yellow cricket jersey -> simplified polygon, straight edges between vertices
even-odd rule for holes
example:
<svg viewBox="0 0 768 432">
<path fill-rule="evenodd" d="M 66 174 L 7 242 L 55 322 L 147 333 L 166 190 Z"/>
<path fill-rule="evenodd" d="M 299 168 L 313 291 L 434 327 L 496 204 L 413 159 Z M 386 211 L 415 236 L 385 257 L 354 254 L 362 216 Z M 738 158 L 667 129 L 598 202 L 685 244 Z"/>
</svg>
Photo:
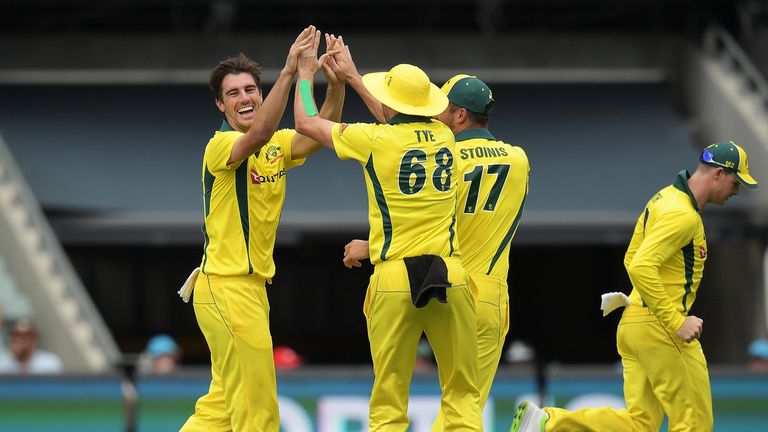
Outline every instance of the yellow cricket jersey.
<svg viewBox="0 0 768 432">
<path fill-rule="evenodd" d="M 495 276 L 506 280 L 509 267 L 509 246 L 521 219 L 528 190 L 529 164 L 527 156 L 521 148 L 497 141 L 487 129 L 470 129 L 456 133 L 456 177 L 459 184 L 457 231 L 462 250 L 461 260 L 464 267 L 469 273 Z"/>
<path fill-rule="evenodd" d="M 679 329 L 695 300 L 707 254 L 706 238 L 697 202 L 688 186 L 689 173 L 681 171 L 673 184 L 661 190 L 649 202 L 638 220 L 624 260 L 633 288 L 629 297 L 632 305 L 647 306 L 668 330 L 675 332 Z"/>
<path fill-rule="evenodd" d="M 204 251 L 201 267 L 203 273 L 217 275 L 238 275 L 257 274 L 267 279 L 275 275 L 275 265 L 272 257 L 277 227 L 280 218 L 286 190 L 286 171 L 303 163 L 305 159 L 291 160 L 291 140 L 295 134 L 295 130 L 285 129 L 276 131 L 270 141 L 255 154 L 240 162 L 227 164 L 235 141 L 244 134 L 233 130 L 225 120 L 221 129 L 214 134 L 205 149 L 202 167 L 203 200 L 205 220 L 202 230 L 205 238 Z"/>
<path fill-rule="evenodd" d="M 457 199 L 457 181 L 453 173 L 455 159 L 454 154 L 454 137 L 450 129 L 442 123 L 426 117 L 397 114 L 386 124 L 336 124 L 331 132 L 335 150 L 340 159 L 355 159 L 363 165 L 368 195 L 369 233 L 369 247 L 372 264 L 426 254 L 444 256 L 458 256 L 458 240 L 455 236 L 455 214 Z"/>
</svg>

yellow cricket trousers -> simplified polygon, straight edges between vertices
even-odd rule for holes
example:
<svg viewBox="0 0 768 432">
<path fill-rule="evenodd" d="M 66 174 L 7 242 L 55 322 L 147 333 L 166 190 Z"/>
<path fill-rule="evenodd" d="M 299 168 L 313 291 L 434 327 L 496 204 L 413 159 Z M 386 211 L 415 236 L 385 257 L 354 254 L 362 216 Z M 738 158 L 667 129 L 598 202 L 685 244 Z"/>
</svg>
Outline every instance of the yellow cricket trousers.
<svg viewBox="0 0 768 432">
<path fill-rule="evenodd" d="M 206 275 L 201 273 L 194 288 L 194 308 L 196 317 L 211 352 L 212 376 L 209 392 L 197 400 L 195 412 L 182 427 L 183 432 L 224 431 L 247 432 L 279 432 L 279 417 L 274 363 L 271 336 L 269 330 L 269 308 L 264 279 L 256 275 L 240 276 L 224 276 Z"/>
<path fill-rule="evenodd" d="M 412 377 L 418 342 L 423 331 L 426 335 L 435 355 L 442 389 L 441 409 L 445 415 L 444 431 L 482 431 L 482 425 L 479 406 L 479 394 L 476 383 L 477 375 L 477 327 L 473 299 L 467 283 L 466 274 L 458 258 L 444 258 L 448 271 L 448 279 L 453 285 L 447 289 L 447 304 L 432 299 L 424 308 L 416 308 L 412 302 L 408 277 L 404 260 L 386 261 L 376 265 L 368 287 L 364 306 L 375 376 L 370 402 L 370 432 L 403 432 L 408 429 L 409 421 L 407 415 L 410 382 Z"/>
<path fill-rule="evenodd" d="M 503 345 L 509 329 L 509 298 L 507 281 L 498 277 L 479 274 L 468 274 L 469 285 L 474 297 L 477 321 L 478 365 L 478 388 L 480 395 L 480 407 L 481 413 L 485 406 L 501 358 Z M 440 432 L 444 423 L 442 409 L 433 425 L 432 432 Z"/>
<path fill-rule="evenodd" d="M 617 329 L 617 346 L 622 359 L 624 371 L 624 395 L 627 408 L 619 410 L 608 408 L 588 408 L 572 411 L 555 408 L 544 408 L 550 417 L 546 425 L 546 431 L 601 431 L 610 432 L 633 431 L 659 431 L 665 412 L 669 419 L 669 432 L 708 432 L 713 430 L 713 418 L 710 388 L 707 364 L 699 340 L 687 343 L 665 329 L 647 307 L 627 306 Z"/>
</svg>

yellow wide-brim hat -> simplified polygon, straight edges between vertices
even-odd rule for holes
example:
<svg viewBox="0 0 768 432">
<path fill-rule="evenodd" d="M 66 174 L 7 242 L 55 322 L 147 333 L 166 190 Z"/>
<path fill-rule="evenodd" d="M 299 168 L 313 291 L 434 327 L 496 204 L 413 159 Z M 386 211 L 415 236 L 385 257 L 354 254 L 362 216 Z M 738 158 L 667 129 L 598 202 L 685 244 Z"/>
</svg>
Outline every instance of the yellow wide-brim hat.
<svg viewBox="0 0 768 432">
<path fill-rule="evenodd" d="M 409 64 L 399 64 L 387 72 L 378 72 L 366 74 L 362 78 L 364 85 L 376 99 L 399 113 L 431 117 L 441 114 L 448 107 L 448 98 L 437 86 L 431 83 L 426 73 L 419 68 Z"/>
</svg>

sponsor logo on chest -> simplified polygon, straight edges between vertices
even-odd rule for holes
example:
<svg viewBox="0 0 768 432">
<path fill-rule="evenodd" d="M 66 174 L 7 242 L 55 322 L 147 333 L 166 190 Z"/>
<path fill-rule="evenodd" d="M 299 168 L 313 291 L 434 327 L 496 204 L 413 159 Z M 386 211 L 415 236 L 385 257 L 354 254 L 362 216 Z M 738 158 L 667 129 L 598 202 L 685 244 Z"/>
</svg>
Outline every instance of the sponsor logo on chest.
<svg viewBox="0 0 768 432">
<path fill-rule="evenodd" d="M 278 181 L 285 176 L 286 170 L 282 169 L 278 172 L 274 174 L 268 175 L 263 175 L 258 172 L 255 168 L 250 168 L 250 178 L 252 183 L 258 185 L 266 183 L 274 183 Z"/>
</svg>

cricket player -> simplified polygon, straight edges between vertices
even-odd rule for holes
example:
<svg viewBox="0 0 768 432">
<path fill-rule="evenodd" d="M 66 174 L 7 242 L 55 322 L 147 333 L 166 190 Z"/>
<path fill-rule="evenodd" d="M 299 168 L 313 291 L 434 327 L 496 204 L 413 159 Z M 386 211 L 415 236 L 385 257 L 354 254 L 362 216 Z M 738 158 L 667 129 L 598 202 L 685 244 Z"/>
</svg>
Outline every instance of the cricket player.
<svg viewBox="0 0 768 432">
<path fill-rule="evenodd" d="M 738 195 L 740 184 L 755 189 L 758 184 L 749 172 L 746 152 L 733 142 L 723 142 L 707 146 L 700 157 L 700 164 L 692 176 L 682 170 L 673 183 L 652 197 L 639 217 L 624 260 L 633 288 L 617 330 L 617 344 L 624 370 L 624 394 L 627 408 L 618 410 L 609 407 L 580 409 L 575 411 L 547 407 L 542 409 L 529 402 L 520 403 L 511 432 L 527 431 L 658 431 L 665 415 L 669 418 L 669 432 L 705 432 L 713 430 L 713 414 L 707 364 L 699 340 L 703 327 L 703 320 L 689 313 L 698 294 L 698 289 L 707 255 L 707 244 L 700 211 L 709 203 L 721 205 L 732 196 Z"/>
<path fill-rule="evenodd" d="M 275 131 L 286 107 L 300 53 L 317 49 L 321 34 L 311 25 L 301 33 L 291 47 L 284 67 L 268 96 L 263 100 L 260 84 L 261 67 L 243 55 L 222 61 L 211 73 L 210 84 L 217 106 L 225 117 L 221 129 L 214 134 L 205 150 L 202 167 L 204 215 L 203 233 L 205 241 L 200 274 L 194 286 L 194 308 L 197 320 L 211 351 L 212 377 L 209 392 L 197 401 L 194 414 L 184 424 L 182 431 L 232 431 L 279 432 L 279 419 L 271 336 L 269 329 L 269 307 L 265 285 L 276 274 L 272 255 L 277 227 L 284 201 L 287 171 L 302 164 L 306 157 L 319 149 L 319 143 L 288 129 Z M 320 116 L 339 119 L 344 97 L 344 86 L 330 71 L 328 92 Z"/>
<path fill-rule="evenodd" d="M 509 299 L 507 282 L 510 244 L 520 222 L 528 189 L 529 163 L 525 152 L 520 148 L 497 140 L 488 129 L 489 115 L 494 103 L 491 90 L 482 80 L 468 75 L 457 75 L 446 82 L 440 90 L 448 97 L 449 106 L 436 118 L 451 128 L 456 140 L 456 177 L 458 181 L 459 198 L 457 216 L 457 234 L 462 251 L 461 261 L 469 277 L 469 283 L 474 298 L 477 317 L 478 351 L 478 384 L 481 400 L 480 409 L 484 409 L 501 356 L 504 341 L 509 329 Z M 368 241 L 354 240 L 345 247 L 344 264 L 348 267 L 360 267 L 360 260 L 369 258 Z M 441 411 L 433 426 L 434 431 L 443 431 L 444 417 Z"/>
<path fill-rule="evenodd" d="M 371 73 L 362 77 L 361 82 L 378 103 L 386 124 L 339 124 L 316 116 L 311 87 L 315 64 L 300 57 L 299 73 L 294 110 L 297 130 L 333 149 L 340 159 L 355 159 L 363 166 L 368 195 L 371 257 L 375 268 L 369 284 L 364 306 L 375 376 L 370 402 L 370 431 L 406 431 L 409 426 L 407 411 L 409 386 L 412 376 L 419 337 L 425 332 L 434 350 L 443 387 L 441 407 L 445 415 L 445 431 L 482 431 L 477 384 L 477 350 L 476 321 L 472 294 L 467 284 L 467 277 L 459 259 L 459 246 L 455 231 L 457 195 L 457 179 L 454 173 L 456 157 L 454 138 L 449 128 L 431 117 L 443 112 L 448 104 L 447 98 L 419 67 L 406 64 L 397 65 L 388 72 Z"/>
</svg>

